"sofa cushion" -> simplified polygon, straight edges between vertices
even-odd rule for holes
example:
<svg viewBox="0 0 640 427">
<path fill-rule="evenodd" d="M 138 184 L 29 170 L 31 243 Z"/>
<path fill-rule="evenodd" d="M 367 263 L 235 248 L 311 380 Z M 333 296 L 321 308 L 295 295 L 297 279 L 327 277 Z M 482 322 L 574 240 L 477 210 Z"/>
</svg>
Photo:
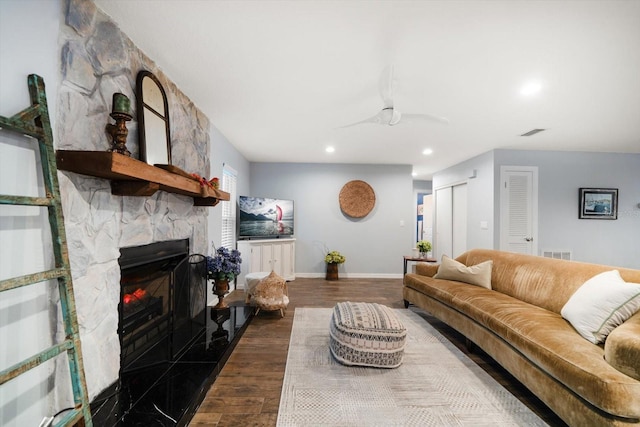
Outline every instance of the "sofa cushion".
<svg viewBox="0 0 640 427">
<path fill-rule="evenodd" d="M 640 313 L 637 313 L 624 323 L 612 331 L 605 341 L 604 350 L 605 360 L 615 368 L 636 380 L 640 380 L 640 365 L 638 362 L 640 359 Z"/>
<path fill-rule="evenodd" d="M 612 330 L 624 322 L 640 309 L 640 284 L 628 283 L 624 281 L 617 270 L 612 270 L 597 275 L 586 281 L 570 298 L 561 311 L 562 317 L 569 321 L 579 334 L 589 341 L 595 344 L 602 343 Z"/>
<path fill-rule="evenodd" d="M 489 260 L 472 266 L 467 266 L 443 254 L 442 260 L 437 272 L 433 277 L 439 279 L 451 280 L 458 281 L 491 289 L 491 274 L 493 261 Z"/>
</svg>

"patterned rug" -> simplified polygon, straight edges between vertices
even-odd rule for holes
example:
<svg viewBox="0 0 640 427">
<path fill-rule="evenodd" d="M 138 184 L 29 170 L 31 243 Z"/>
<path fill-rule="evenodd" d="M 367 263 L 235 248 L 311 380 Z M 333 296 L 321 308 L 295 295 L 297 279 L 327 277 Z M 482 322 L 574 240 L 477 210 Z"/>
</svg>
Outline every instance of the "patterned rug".
<svg viewBox="0 0 640 427">
<path fill-rule="evenodd" d="M 400 368 L 388 369 L 343 366 L 334 360 L 329 351 L 329 326 L 332 308 L 296 308 L 278 416 L 278 426 L 489 426 L 547 426 L 542 420 L 467 357 L 422 318 L 410 310 L 398 309 L 394 310 L 408 331 L 404 360 Z"/>
</svg>

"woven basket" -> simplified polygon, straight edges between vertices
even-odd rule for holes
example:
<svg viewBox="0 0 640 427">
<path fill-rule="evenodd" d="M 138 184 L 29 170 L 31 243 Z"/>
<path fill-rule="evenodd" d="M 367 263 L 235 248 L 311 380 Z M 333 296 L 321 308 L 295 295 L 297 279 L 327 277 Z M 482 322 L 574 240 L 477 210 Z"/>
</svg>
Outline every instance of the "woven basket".
<svg viewBox="0 0 640 427">
<path fill-rule="evenodd" d="M 367 183 L 360 180 L 353 180 L 344 185 L 340 192 L 339 199 L 340 207 L 343 213 L 354 218 L 362 218 L 369 214 L 375 205 L 376 198 L 373 188 Z"/>
</svg>

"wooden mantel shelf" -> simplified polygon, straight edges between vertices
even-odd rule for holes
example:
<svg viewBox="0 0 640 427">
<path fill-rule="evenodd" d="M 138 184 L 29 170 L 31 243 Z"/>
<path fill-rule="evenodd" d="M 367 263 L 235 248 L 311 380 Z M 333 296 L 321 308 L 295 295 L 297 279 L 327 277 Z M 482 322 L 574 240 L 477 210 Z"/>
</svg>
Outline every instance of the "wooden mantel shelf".
<svg viewBox="0 0 640 427">
<path fill-rule="evenodd" d="M 159 190 L 193 197 L 195 206 L 214 206 L 220 201 L 230 201 L 230 194 L 216 189 L 202 187 L 198 181 L 160 168 L 118 153 L 93 151 L 56 150 L 56 156 L 58 169 L 111 180 L 112 194 L 127 196 L 150 196 Z"/>
</svg>

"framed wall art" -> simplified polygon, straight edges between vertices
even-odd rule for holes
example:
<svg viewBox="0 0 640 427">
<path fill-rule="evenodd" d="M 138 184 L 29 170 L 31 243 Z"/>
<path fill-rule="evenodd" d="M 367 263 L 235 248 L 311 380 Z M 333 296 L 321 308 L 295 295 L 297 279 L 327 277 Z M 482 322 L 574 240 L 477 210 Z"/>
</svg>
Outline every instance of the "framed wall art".
<svg viewBox="0 0 640 427">
<path fill-rule="evenodd" d="M 617 219 L 618 189 L 602 188 L 579 188 L 579 201 L 580 206 L 579 219 L 604 219 L 613 220 Z"/>
</svg>

